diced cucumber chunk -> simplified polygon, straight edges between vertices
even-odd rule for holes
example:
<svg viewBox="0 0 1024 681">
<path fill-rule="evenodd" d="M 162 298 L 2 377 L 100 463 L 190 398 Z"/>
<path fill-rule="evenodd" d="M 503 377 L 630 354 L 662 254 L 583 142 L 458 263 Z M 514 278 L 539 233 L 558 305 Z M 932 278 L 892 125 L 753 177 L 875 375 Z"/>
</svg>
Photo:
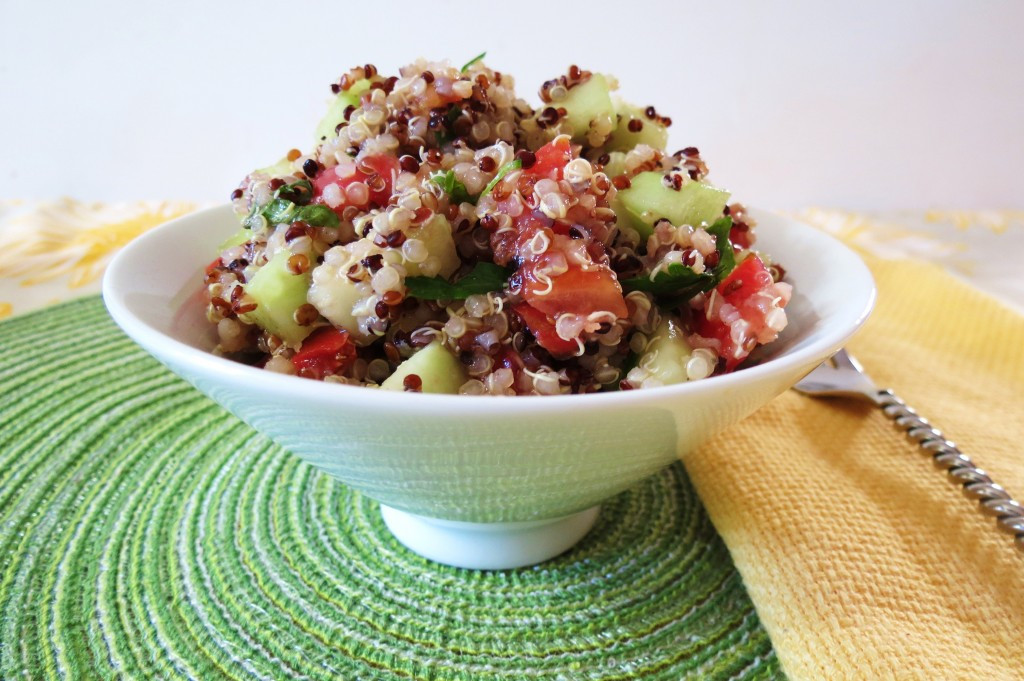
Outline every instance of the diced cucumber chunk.
<svg viewBox="0 0 1024 681">
<path fill-rule="evenodd" d="M 626 172 L 625 157 L 625 153 L 618 151 L 612 151 L 607 154 L 609 158 L 608 163 L 605 164 L 603 172 L 611 179 Z"/>
<path fill-rule="evenodd" d="M 273 334 L 290 346 L 297 347 L 313 329 L 296 324 L 293 316 L 296 310 L 306 302 L 311 276 L 309 272 L 297 275 L 288 270 L 288 259 L 292 254 L 286 249 L 281 249 L 261 268 L 244 287 L 246 293 L 257 305 L 256 310 L 240 315 L 241 320 L 257 325 Z"/>
<path fill-rule="evenodd" d="M 425 245 L 430 257 L 434 257 L 440 260 L 440 268 L 437 273 L 441 277 L 448 278 L 459 268 L 461 263 L 452 235 L 451 225 L 443 215 L 436 215 L 421 226 L 409 229 L 406 233 L 408 238 L 421 240 Z M 422 263 L 415 263 L 407 261 L 403 264 L 409 276 L 420 276 Z"/>
<path fill-rule="evenodd" d="M 666 385 L 685 382 L 688 380 L 687 365 L 694 351 L 687 340 L 678 320 L 666 314 L 637 364 Z"/>
<path fill-rule="evenodd" d="M 588 80 L 568 90 L 568 94 L 565 99 L 552 106 L 563 107 L 567 110 L 565 121 L 571 130 L 570 135 L 574 141 L 582 141 L 586 139 L 593 121 L 604 120 L 614 126 L 614 110 L 607 81 L 603 75 L 594 72 Z"/>
<path fill-rule="evenodd" d="M 434 341 L 401 363 L 393 374 L 380 385 L 384 390 L 405 391 L 404 379 L 413 373 L 421 379 L 421 391 L 425 393 L 448 394 L 458 394 L 459 389 L 468 379 L 465 368 L 456 356 L 438 341 Z"/>
<path fill-rule="evenodd" d="M 248 229 L 242 228 L 218 246 L 218 251 L 222 251 L 246 243 L 253 236 L 253 232 Z"/>
<path fill-rule="evenodd" d="M 658 219 L 666 218 L 675 226 L 685 225 L 699 226 L 703 223 L 711 224 L 723 214 L 723 210 L 730 196 L 730 192 L 699 181 L 687 182 L 678 190 L 667 187 L 663 182 L 664 173 L 653 171 L 641 173 L 632 178 L 630 187 L 619 192 L 617 196 L 629 225 L 636 229 L 645 241 L 653 232 L 653 226 Z"/>
<path fill-rule="evenodd" d="M 310 303 L 317 307 L 321 314 L 336 326 L 347 330 L 359 344 L 366 344 L 377 337 L 360 330 L 357 318 L 353 311 L 356 304 L 361 298 L 357 285 L 341 272 L 323 264 L 313 270 L 313 281 L 307 297 Z"/>
<path fill-rule="evenodd" d="M 315 132 L 315 142 L 318 143 L 324 139 L 336 136 L 336 127 L 345 120 L 345 109 L 349 106 L 360 107 L 360 95 L 367 91 L 372 83 L 366 79 L 357 80 L 348 90 L 341 91 L 331 103 L 327 112 L 318 125 Z"/>
<path fill-rule="evenodd" d="M 616 128 L 605 145 L 606 151 L 629 151 L 639 144 L 644 144 L 664 152 L 668 139 L 668 131 L 666 127 L 655 121 L 648 118 L 643 109 L 618 99 L 614 102 L 617 121 Z M 634 132 L 629 128 L 630 120 L 637 120 L 642 127 L 638 131 Z"/>
</svg>

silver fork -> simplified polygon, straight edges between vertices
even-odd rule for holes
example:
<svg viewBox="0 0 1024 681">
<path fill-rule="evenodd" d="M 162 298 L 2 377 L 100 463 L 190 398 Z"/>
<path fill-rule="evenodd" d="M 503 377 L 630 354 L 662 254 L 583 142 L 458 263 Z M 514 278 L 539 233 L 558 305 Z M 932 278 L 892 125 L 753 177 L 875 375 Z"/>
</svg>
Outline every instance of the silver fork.
<svg viewBox="0 0 1024 681">
<path fill-rule="evenodd" d="M 1016 547 L 1024 553 L 1024 508 L 1002 487 L 994 482 L 988 474 L 974 464 L 970 457 L 960 451 L 958 447 L 890 390 L 878 388 L 865 373 L 862 367 L 844 348 L 831 358 L 816 368 L 794 387 L 797 391 L 816 397 L 850 397 L 869 400 L 882 409 L 885 415 L 912 440 L 916 441 L 924 452 L 930 455 L 938 468 L 947 472 L 950 481 L 961 485 L 965 496 L 978 502 L 978 508 L 984 514 L 995 517 L 997 527 L 1013 536 Z"/>
</svg>

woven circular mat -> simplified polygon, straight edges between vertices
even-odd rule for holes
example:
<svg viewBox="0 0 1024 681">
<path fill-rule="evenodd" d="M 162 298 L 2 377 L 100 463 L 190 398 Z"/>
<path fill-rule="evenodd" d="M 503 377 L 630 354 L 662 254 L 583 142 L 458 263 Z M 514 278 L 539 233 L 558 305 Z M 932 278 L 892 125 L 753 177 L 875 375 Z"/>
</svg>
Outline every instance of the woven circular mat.
<svg viewBox="0 0 1024 681">
<path fill-rule="evenodd" d="M 0 678 L 194 678 L 473 679 L 774 678 L 781 675 L 772 648 L 727 553 L 678 464 L 604 504 L 597 526 L 583 542 L 563 556 L 537 567 L 504 572 L 477 572 L 439 566 L 408 552 L 389 535 L 373 502 L 289 455 L 169 373 L 119 332 L 95 296 L 0 323 Z"/>
</svg>

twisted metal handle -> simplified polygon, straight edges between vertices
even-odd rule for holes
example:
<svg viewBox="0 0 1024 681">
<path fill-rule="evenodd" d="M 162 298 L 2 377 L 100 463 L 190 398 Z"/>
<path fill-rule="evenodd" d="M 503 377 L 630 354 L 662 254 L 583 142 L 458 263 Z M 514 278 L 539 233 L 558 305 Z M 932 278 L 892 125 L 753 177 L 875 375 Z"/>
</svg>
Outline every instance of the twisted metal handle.
<svg viewBox="0 0 1024 681">
<path fill-rule="evenodd" d="M 970 457 L 960 451 L 954 443 L 946 439 L 944 435 L 890 390 L 878 390 L 874 399 L 886 415 L 927 453 L 931 455 L 936 466 L 946 471 L 951 481 L 960 484 L 966 497 L 978 501 L 980 512 L 996 518 L 997 527 L 1013 536 L 1016 547 L 1024 553 L 1024 508 L 1008 494 L 1004 488 L 994 482 L 986 472 L 974 465 Z"/>
</svg>

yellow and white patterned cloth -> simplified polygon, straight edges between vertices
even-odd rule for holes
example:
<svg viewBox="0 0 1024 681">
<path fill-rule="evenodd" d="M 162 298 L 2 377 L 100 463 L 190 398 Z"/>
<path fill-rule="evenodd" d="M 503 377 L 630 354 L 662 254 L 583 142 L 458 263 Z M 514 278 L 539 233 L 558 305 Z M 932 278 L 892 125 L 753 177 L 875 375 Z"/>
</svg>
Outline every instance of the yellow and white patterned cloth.
<svg viewBox="0 0 1024 681">
<path fill-rule="evenodd" d="M 713 522 L 727 544 L 785 671 L 793 679 L 1024 679 L 1024 556 L 935 471 L 877 410 L 861 405 L 813 400 L 790 391 L 693 454 L 686 466 Z M 879 283 L 879 306 L 851 348 L 881 385 L 892 387 L 951 437 L 1017 499 L 1024 499 L 1024 286 L 1020 258 L 1024 251 L 1024 212 L 952 212 L 875 216 L 810 208 L 794 215 L 860 249 Z M 197 207 L 186 203 L 89 204 L 67 200 L 53 203 L 0 202 L 0 318 L 98 290 L 101 271 L 115 251 L 144 230 Z"/>
<path fill-rule="evenodd" d="M 0 319 L 73 298 L 99 292 L 102 273 L 113 254 L 141 233 L 161 223 L 192 211 L 199 207 L 196 203 L 160 201 L 121 203 L 84 202 L 64 199 L 55 202 L 0 201 Z"/>
<path fill-rule="evenodd" d="M 859 250 L 886 260 L 918 260 L 937 264 L 950 274 L 989 294 L 1024 314 L 1024 277 L 1021 272 L 1024 249 L 1024 211 L 931 211 L 921 214 L 908 213 L 872 215 L 850 212 L 809 209 L 792 215 L 832 234 Z"/>
</svg>

